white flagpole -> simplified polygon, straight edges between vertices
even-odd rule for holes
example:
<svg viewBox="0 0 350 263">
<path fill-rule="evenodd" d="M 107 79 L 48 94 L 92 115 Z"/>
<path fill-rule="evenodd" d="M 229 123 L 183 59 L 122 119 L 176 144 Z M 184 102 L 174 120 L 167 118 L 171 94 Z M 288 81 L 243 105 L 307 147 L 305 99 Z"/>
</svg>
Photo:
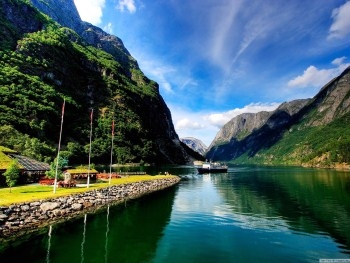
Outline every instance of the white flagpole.
<svg viewBox="0 0 350 263">
<path fill-rule="evenodd" d="M 64 100 L 62 108 L 61 121 L 61 125 L 59 139 L 58 151 L 57 158 L 55 173 L 54 188 L 53 193 L 56 193 L 57 183 L 58 168 L 59 160 L 60 147 L 61 143 L 61 139 L 63 123 L 64 116 L 65 104 L 65 97 Z"/>
<path fill-rule="evenodd" d="M 112 164 L 113 156 L 113 149 L 114 133 L 114 118 L 112 121 L 112 132 L 111 147 L 110 165 L 109 178 L 109 187 L 111 183 Z"/>
<path fill-rule="evenodd" d="M 90 118 L 91 119 L 90 126 L 90 139 L 89 154 L 88 172 L 87 179 L 87 188 L 89 188 L 90 180 L 90 165 L 91 151 L 91 147 L 92 131 L 92 127 L 93 113 L 93 109 L 91 109 L 91 113 Z"/>
</svg>

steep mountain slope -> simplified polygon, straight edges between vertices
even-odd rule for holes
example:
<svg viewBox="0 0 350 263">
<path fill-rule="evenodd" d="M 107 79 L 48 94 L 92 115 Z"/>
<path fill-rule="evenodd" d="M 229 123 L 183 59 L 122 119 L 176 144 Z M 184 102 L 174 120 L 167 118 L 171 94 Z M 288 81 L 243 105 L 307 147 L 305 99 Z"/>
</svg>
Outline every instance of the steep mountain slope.
<svg viewBox="0 0 350 263">
<path fill-rule="evenodd" d="M 204 156 L 207 149 L 207 147 L 201 140 L 191 137 L 183 137 L 185 138 L 180 138 L 181 141 L 193 150 Z"/>
<path fill-rule="evenodd" d="M 338 77 L 323 87 L 315 97 L 309 100 L 299 100 L 281 104 L 279 108 L 269 113 L 263 112 L 255 114 L 245 114 L 235 117 L 219 131 L 206 156 L 211 159 L 230 161 L 236 163 L 279 164 L 299 165 L 333 167 L 338 163 L 344 162 L 349 163 L 350 135 L 350 67 Z"/>
<path fill-rule="evenodd" d="M 49 160 L 55 156 L 59 130 L 63 97 L 66 101 L 62 139 L 62 156 L 68 157 L 71 163 L 86 163 L 88 148 L 91 110 L 93 109 L 92 161 L 96 163 L 108 163 L 110 152 L 112 119 L 115 123 L 114 162 L 183 163 L 189 162 L 190 158 L 184 149 L 174 129 L 170 112 L 159 92 L 158 84 L 146 77 L 139 68 L 135 59 L 131 57 L 121 40 L 88 23 L 82 22 L 72 0 L 32 0 L 33 4 L 48 16 L 44 15 L 25 1 L 17 0 L 0 0 L 0 112 L 0 144 L 41 160 Z"/>
</svg>

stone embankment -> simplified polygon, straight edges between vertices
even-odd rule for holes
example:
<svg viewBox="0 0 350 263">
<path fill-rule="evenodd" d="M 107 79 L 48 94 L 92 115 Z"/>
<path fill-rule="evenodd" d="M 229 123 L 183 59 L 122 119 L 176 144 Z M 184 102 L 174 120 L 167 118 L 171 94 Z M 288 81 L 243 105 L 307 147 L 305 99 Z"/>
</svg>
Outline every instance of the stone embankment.
<svg viewBox="0 0 350 263">
<path fill-rule="evenodd" d="M 128 200 L 138 198 L 144 195 L 170 187 L 176 184 L 180 181 L 180 177 L 174 176 L 169 176 L 169 178 L 160 179 L 117 185 L 106 188 L 93 190 L 83 193 L 39 201 L 15 204 L 7 207 L 0 207 L 0 239 L 11 237 L 15 237 L 19 235 L 31 232 L 41 227 L 56 223 L 65 221 L 86 213 L 96 212 L 97 210 L 105 208 L 108 205 L 114 205 L 126 202 Z"/>
</svg>

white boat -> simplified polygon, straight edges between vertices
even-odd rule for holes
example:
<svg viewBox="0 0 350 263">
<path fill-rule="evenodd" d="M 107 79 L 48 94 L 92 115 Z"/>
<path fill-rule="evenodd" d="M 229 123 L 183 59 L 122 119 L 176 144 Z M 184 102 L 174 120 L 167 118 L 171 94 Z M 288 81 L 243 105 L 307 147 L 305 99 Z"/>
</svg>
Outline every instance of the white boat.
<svg viewBox="0 0 350 263">
<path fill-rule="evenodd" d="M 201 167 L 197 167 L 198 173 L 202 174 L 207 173 L 226 173 L 228 169 L 228 166 L 217 162 L 204 162 Z"/>
</svg>

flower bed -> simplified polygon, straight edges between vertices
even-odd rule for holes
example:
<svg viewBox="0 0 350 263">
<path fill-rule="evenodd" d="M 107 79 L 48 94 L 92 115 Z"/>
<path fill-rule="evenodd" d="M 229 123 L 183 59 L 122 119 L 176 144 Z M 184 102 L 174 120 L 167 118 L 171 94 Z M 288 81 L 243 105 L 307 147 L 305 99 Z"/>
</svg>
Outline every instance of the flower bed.
<svg viewBox="0 0 350 263">
<path fill-rule="evenodd" d="M 43 178 L 39 180 L 39 184 L 44 185 L 53 185 L 54 183 L 54 179 L 47 178 Z"/>
</svg>

